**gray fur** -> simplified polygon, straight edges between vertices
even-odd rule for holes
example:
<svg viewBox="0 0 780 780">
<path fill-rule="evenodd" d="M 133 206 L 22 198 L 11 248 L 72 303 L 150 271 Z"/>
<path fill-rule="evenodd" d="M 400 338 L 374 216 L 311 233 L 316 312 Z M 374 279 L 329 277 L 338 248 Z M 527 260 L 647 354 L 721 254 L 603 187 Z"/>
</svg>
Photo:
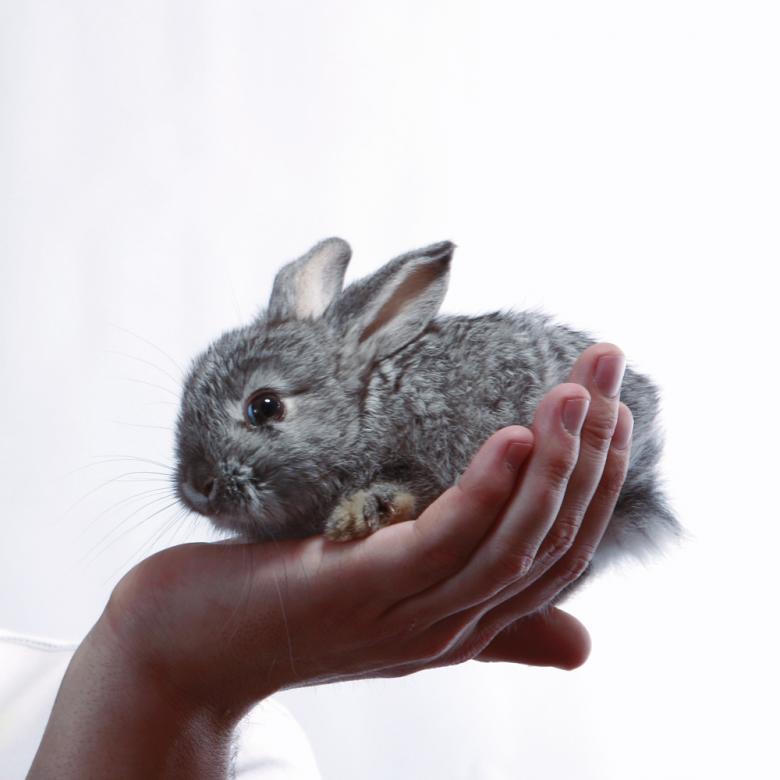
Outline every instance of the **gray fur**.
<svg viewBox="0 0 780 780">
<path fill-rule="evenodd" d="M 456 480 L 483 441 L 500 428 L 514 423 L 529 426 L 542 395 L 566 378 L 576 358 L 595 340 L 535 312 L 498 312 L 481 316 L 435 316 L 446 290 L 453 245 L 445 241 L 402 256 L 338 294 L 350 251 L 345 242 L 330 238 L 278 273 L 269 309 L 248 326 L 225 333 L 194 361 L 184 391 L 177 432 L 178 481 L 203 485 L 216 478 L 211 501 L 196 505 L 180 490 L 183 503 L 209 516 L 216 525 L 255 539 L 302 537 L 321 532 L 338 501 L 378 483 L 400 485 L 414 497 L 417 514 Z M 659 393 L 650 380 L 628 368 L 620 395 L 635 417 L 629 473 L 609 527 L 594 560 L 595 566 L 618 554 L 641 555 L 679 534 L 679 527 L 659 487 L 656 469 L 663 445 L 657 422 Z M 242 417 L 248 396 L 260 388 L 275 391 L 289 407 L 285 419 L 252 429 Z M 313 298 L 321 312 L 300 305 L 301 288 L 293 280 L 320 278 L 327 289 Z"/>
</svg>

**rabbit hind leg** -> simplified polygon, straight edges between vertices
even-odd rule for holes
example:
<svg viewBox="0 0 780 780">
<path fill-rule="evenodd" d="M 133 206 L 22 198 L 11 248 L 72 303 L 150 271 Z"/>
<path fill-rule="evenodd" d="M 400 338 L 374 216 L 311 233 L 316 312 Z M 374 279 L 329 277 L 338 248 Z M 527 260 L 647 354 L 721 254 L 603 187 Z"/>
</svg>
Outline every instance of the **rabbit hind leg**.
<svg viewBox="0 0 780 780">
<path fill-rule="evenodd" d="M 365 537 L 387 525 L 413 518 L 416 501 L 414 496 L 402 486 L 389 483 L 375 483 L 366 489 L 357 491 L 341 500 L 331 513 L 325 525 L 324 534 L 328 539 L 335 541 L 345 541 Z"/>
</svg>

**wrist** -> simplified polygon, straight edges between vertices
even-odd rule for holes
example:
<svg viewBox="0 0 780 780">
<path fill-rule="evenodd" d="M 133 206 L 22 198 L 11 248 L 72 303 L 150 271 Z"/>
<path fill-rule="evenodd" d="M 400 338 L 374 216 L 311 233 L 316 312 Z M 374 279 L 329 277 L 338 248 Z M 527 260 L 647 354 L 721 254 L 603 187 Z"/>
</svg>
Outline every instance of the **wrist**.
<svg viewBox="0 0 780 780">
<path fill-rule="evenodd" d="M 234 728 L 241 714 L 221 711 L 192 700 L 167 679 L 161 669 L 145 660 L 140 661 L 125 649 L 102 617 L 76 652 L 64 678 L 40 747 L 30 774 L 30 778 L 45 777 L 183 777 L 224 778 L 228 775 Z"/>
</svg>

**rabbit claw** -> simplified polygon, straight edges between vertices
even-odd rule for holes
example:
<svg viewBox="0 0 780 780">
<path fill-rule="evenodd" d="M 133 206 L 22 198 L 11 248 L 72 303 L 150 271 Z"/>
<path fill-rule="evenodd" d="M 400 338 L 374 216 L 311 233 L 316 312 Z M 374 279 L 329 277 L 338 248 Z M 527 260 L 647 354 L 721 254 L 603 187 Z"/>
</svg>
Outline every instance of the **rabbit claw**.
<svg viewBox="0 0 780 780">
<path fill-rule="evenodd" d="M 331 513 L 325 525 L 324 534 L 328 539 L 335 541 L 344 541 L 365 537 L 387 525 L 412 518 L 415 504 L 414 496 L 396 485 L 377 484 L 365 490 L 360 490 L 342 499 Z"/>
</svg>

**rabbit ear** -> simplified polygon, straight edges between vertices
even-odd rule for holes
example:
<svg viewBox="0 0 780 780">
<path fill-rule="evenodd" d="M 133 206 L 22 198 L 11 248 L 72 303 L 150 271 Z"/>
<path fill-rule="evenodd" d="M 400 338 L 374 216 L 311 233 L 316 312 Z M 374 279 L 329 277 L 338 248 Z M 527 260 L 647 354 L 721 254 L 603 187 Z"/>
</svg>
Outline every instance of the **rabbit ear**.
<svg viewBox="0 0 780 780">
<path fill-rule="evenodd" d="M 302 257 L 289 263 L 280 269 L 275 278 L 268 308 L 268 319 L 275 321 L 320 317 L 341 290 L 347 265 L 351 256 L 351 249 L 345 241 L 339 238 L 329 238 L 317 244 Z"/>
<path fill-rule="evenodd" d="M 455 246 L 447 240 L 406 254 L 391 261 L 372 276 L 353 284 L 342 294 L 337 309 L 339 318 L 345 327 L 347 334 L 345 345 L 348 350 L 357 352 L 359 356 L 380 359 L 400 348 L 417 336 L 437 313 L 446 292 L 449 275 L 449 266 Z"/>
</svg>

